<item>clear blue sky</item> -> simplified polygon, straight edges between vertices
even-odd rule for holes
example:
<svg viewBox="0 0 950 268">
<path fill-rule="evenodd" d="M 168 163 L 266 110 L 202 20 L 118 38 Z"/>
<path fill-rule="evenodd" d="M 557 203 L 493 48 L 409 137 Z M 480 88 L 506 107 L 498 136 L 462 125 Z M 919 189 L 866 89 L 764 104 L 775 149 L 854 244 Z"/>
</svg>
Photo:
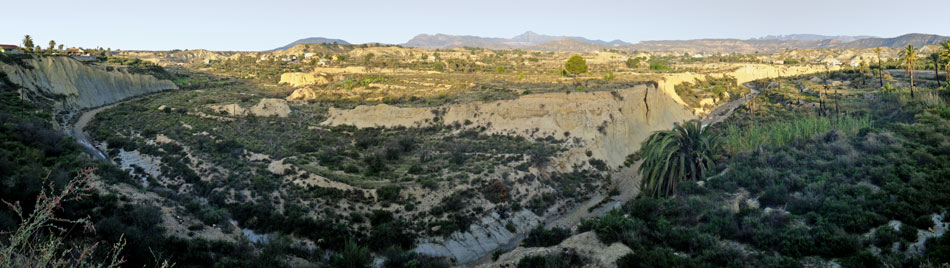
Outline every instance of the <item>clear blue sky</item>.
<svg viewBox="0 0 950 268">
<path fill-rule="evenodd" d="M 711 38 L 749 38 L 770 35 L 801 33 L 833 35 L 870 35 L 890 37 L 913 32 L 950 35 L 950 0 L 899 1 L 861 0 L 670 0 L 636 1 L 549 0 L 539 1 L 495 0 L 441 1 L 431 0 L 409 1 L 366 0 L 304 1 L 300 0 L 214 1 L 193 0 L 141 1 L 72 0 L 16 1 L 3 2 L 3 14 L 0 18 L 0 43 L 20 44 L 25 33 L 32 35 L 38 44 L 46 45 L 50 39 L 72 46 L 147 50 L 188 49 L 202 48 L 216 50 L 267 50 L 304 37 L 338 38 L 357 43 L 373 42 L 402 43 L 421 33 L 439 33 L 502 37 L 509 37 L 531 30 L 542 34 L 580 36 L 596 39 L 629 41 Z"/>
</svg>

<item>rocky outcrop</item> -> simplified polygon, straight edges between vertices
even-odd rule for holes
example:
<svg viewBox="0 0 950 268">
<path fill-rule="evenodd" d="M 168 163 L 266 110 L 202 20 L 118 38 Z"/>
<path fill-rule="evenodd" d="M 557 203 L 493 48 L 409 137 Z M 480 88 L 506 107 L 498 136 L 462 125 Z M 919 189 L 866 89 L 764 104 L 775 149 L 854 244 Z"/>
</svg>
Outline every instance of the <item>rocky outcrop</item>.
<svg viewBox="0 0 950 268">
<path fill-rule="evenodd" d="M 472 224 L 467 232 L 455 232 L 448 236 L 439 238 L 431 238 L 418 244 L 414 251 L 421 254 L 453 258 L 459 263 L 469 263 L 492 252 L 496 249 L 510 242 L 519 234 L 526 233 L 541 223 L 543 219 L 526 209 L 521 211 L 514 213 L 504 220 L 496 213 L 483 217 L 479 223 Z M 508 227 L 514 227 L 515 230 L 509 230 Z"/>
<path fill-rule="evenodd" d="M 207 107 L 215 112 L 224 113 L 234 116 L 242 116 L 251 115 L 267 117 L 268 116 L 287 117 L 292 111 L 286 101 L 282 99 L 264 98 L 257 104 L 249 108 L 244 108 L 237 104 L 217 105 L 208 105 Z"/>
<path fill-rule="evenodd" d="M 502 255 L 494 262 L 490 264 L 485 264 L 476 266 L 480 268 L 492 268 L 515 267 L 522 258 L 530 256 L 548 256 L 558 254 L 564 252 L 572 252 L 586 259 L 585 267 L 617 267 L 616 261 L 625 255 L 632 253 L 631 249 L 619 242 L 608 245 L 601 243 L 593 231 L 590 231 L 569 237 L 558 245 L 550 247 L 518 248 Z"/>
<path fill-rule="evenodd" d="M 51 105 L 56 110 L 77 110 L 101 106 L 117 102 L 125 98 L 177 88 L 175 84 L 170 81 L 157 79 L 149 75 L 134 74 L 121 71 L 108 71 L 105 67 L 89 66 L 68 57 L 38 57 L 31 59 L 24 59 L 22 64 L 13 65 L 0 63 L 0 71 L 5 72 L 10 80 L 21 87 L 20 93 L 23 98 L 38 103 Z"/>
<path fill-rule="evenodd" d="M 329 80 L 325 77 L 320 75 L 316 75 L 311 73 L 293 72 L 289 73 L 285 73 L 281 75 L 279 83 L 282 84 L 288 84 L 294 87 L 297 87 L 313 85 L 324 85 L 329 83 Z"/>
<path fill-rule="evenodd" d="M 500 134 L 522 136 L 529 138 L 540 138 L 552 136 L 558 139 L 579 140 L 580 144 L 552 162 L 552 167 L 558 170 L 568 171 L 575 163 L 584 163 L 589 159 L 585 152 L 591 151 L 591 157 L 605 160 L 612 168 L 622 164 L 626 157 L 639 149 L 640 143 L 656 130 L 669 129 L 677 122 L 695 118 L 692 112 L 682 105 L 676 103 L 669 95 L 659 91 L 651 85 L 641 85 L 632 88 L 610 92 L 584 92 L 531 94 L 512 100 L 505 100 L 488 103 L 479 102 L 453 105 L 437 108 L 402 108 L 383 104 L 372 106 L 359 106 L 353 109 L 330 109 L 327 120 L 322 124 L 331 125 L 352 125 L 362 128 L 367 127 L 424 126 L 443 123 L 472 122 L 466 127 L 485 127 L 487 134 Z"/>
</svg>

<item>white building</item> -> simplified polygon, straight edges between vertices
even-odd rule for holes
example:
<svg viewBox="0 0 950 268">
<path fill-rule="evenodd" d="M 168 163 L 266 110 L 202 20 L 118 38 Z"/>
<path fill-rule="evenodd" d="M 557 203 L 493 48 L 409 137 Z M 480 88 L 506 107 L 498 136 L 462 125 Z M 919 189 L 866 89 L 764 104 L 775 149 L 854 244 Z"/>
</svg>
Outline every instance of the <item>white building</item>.
<svg viewBox="0 0 950 268">
<path fill-rule="evenodd" d="M 0 44 L 0 53 L 7 54 L 19 54 L 23 53 L 23 50 L 19 47 L 15 45 L 10 45 Z"/>
</svg>

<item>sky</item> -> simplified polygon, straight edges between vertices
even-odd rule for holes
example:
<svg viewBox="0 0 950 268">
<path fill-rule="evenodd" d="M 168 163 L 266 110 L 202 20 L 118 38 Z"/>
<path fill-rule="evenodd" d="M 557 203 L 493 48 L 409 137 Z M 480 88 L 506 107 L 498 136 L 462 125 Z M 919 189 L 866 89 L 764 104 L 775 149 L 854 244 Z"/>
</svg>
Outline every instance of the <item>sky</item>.
<svg viewBox="0 0 950 268">
<path fill-rule="evenodd" d="M 215 50 L 252 51 L 272 49 L 305 37 L 322 37 L 342 39 L 352 43 L 404 43 L 416 35 L 438 33 L 495 37 L 511 37 L 530 30 L 540 34 L 574 36 L 606 40 L 619 39 L 630 42 L 649 40 L 677 40 L 707 38 L 734 38 L 745 39 L 770 35 L 797 34 L 897 36 L 908 33 L 950 34 L 950 22 L 946 13 L 950 8 L 949 0 L 892 1 L 872 0 L 665 0 L 640 1 L 552 0 L 539 1 L 495 0 L 420 0 L 416 1 L 370 0 L 305 1 L 301 0 L 187 0 L 146 1 L 136 0 L 61 0 L 25 1 L 3 0 L 4 15 L 0 19 L 0 44 L 21 44 L 26 33 L 45 48 L 51 39 L 70 47 L 99 47 L 128 50 L 206 49 Z"/>
</svg>

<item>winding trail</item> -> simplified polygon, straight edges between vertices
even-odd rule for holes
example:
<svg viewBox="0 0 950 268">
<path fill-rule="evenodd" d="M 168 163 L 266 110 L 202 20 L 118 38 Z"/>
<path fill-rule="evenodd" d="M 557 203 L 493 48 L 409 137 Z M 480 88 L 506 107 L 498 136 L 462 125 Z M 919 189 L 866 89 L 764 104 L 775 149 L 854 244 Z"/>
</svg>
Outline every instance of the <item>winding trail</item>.
<svg viewBox="0 0 950 268">
<path fill-rule="evenodd" d="M 702 119 L 703 126 L 709 126 L 723 121 L 731 116 L 737 108 L 743 105 L 748 102 L 751 98 L 749 97 L 755 97 L 761 92 L 750 83 L 746 83 L 742 85 L 749 89 L 751 94 L 745 97 L 730 101 L 718 106 L 711 112 L 707 116 Z"/>
<path fill-rule="evenodd" d="M 75 124 L 68 128 L 68 133 L 72 136 L 96 158 L 102 160 L 111 162 L 105 154 L 100 149 L 95 146 L 93 141 L 84 130 L 90 121 L 94 118 L 96 114 L 106 109 L 113 107 L 121 102 L 105 105 L 82 113 Z"/>
</svg>

